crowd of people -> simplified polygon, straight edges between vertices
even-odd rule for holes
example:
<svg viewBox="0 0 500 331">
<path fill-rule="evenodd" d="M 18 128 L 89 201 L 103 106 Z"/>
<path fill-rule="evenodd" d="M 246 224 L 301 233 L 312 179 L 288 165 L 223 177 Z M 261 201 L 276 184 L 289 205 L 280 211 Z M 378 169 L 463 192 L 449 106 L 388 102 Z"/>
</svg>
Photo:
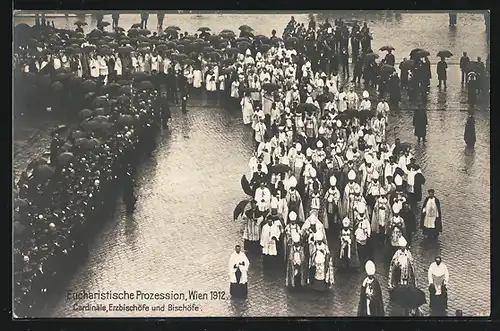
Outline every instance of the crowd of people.
<svg viewBox="0 0 500 331">
<path fill-rule="evenodd" d="M 386 126 L 390 106 L 384 95 L 373 105 L 367 89 L 359 96 L 354 90 L 352 81 L 345 92 L 336 73 L 320 66 L 313 66 L 313 57 L 306 51 L 301 54 L 294 48 L 287 48 L 281 55 L 273 53 L 273 49 L 264 54 L 247 52 L 246 57 L 236 64 L 241 79 L 232 83 L 231 97 L 241 98 L 243 122 L 253 128 L 256 151 L 249 161 L 249 176 L 242 177 L 242 188 L 251 198 L 241 202 L 235 209 L 235 219 L 241 218 L 244 224 L 244 253 L 238 245 L 228 264 L 232 296 L 246 298 L 249 258 L 261 255 L 265 269 L 283 268 L 285 286 L 292 288 L 310 287 L 317 291 L 325 291 L 334 284 L 334 273 L 365 266 L 367 277 L 362 284 L 358 314 L 362 316 L 384 316 L 380 285 L 375 277 L 375 264 L 371 261 L 376 250 L 386 250 L 390 267 L 388 286 L 395 301 L 402 302 L 418 290 L 415 277 L 416 266 L 408 247 L 417 228 L 421 228 L 426 236 L 435 239 L 442 230 L 441 203 L 431 188 L 422 204 L 422 188 L 426 180 L 412 153 L 410 144 L 402 143 L 397 139 L 391 146 L 386 140 Z M 445 309 L 447 304 L 446 291 L 449 273 L 439 257 L 430 267 L 428 280 L 432 308 Z M 292 36 L 328 33 L 331 28 L 322 26 L 317 32 L 313 26 L 304 34 L 301 26 L 292 20 L 284 31 Z M 413 312 L 424 302 L 417 300 L 404 307 Z M 382 66 L 391 64 L 393 56 L 390 52 Z M 236 88 L 242 84 L 246 87 L 241 96 Z M 305 63 L 301 66 L 296 64 L 296 57 L 301 57 Z M 371 51 L 368 47 L 361 51 L 361 56 Z M 341 21 L 336 28 L 343 30 Z M 331 241 L 338 241 L 338 245 L 332 245 Z"/>
<path fill-rule="evenodd" d="M 56 285 L 62 260 L 75 261 L 70 252 L 87 252 L 81 233 L 103 219 L 92 216 L 106 200 L 112 199 L 118 178 L 124 178 L 124 198 L 129 210 L 133 211 L 133 173 L 138 159 L 135 154 L 154 149 L 156 128 L 167 126 L 171 103 L 180 104 L 186 112 L 188 96 L 205 91 L 209 98 L 226 100 L 229 107 L 241 107 L 243 122 L 254 129 L 256 152 L 251 161 L 251 180 L 243 185 L 253 200 L 242 213 L 245 220 L 245 251 L 261 246 L 266 266 L 272 267 L 278 257 L 287 264 L 286 283 L 290 287 L 310 285 L 325 290 L 334 282 L 334 270 L 340 267 L 351 268 L 367 263 L 367 271 L 373 269 L 368 261 L 379 243 L 387 246 L 393 261 L 391 265 L 391 287 L 414 283 L 411 253 L 405 248 L 417 226 L 414 213 L 421 198 L 424 178 L 407 145 L 397 141 L 390 147 L 385 141 L 388 110 L 399 105 L 402 88 L 415 97 L 427 91 L 430 78 L 428 52 L 417 48 L 400 64 L 401 76 L 396 73 L 392 46 L 381 47 L 388 54 L 380 61 L 371 48 L 372 36 L 368 26 L 338 21 L 319 25 L 313 19 L 307 27 L 291 19 L 282 36 L 254 35 L 250 26 L 241 25 L 239 35 L 229 29 L 214 34 L 206 26 L 191 34 L 173 25 L 153 33 L 147 29 L 147 14 L 127 32 L 118 26 L 118 17 L 114 16 L 112 24 L 99 19 L 97 28 L 85 34 L 85 22 L 75 22 L 76 30 L 60 29 L 42 20 L 33 27 L 21 24 L 15 28 L 16 103 L 24 110 L 40 107 L 53 111 L 71 112 L 85 119 L 76 131 L 62 128 L 56 133 L 49 154 L 32 162 L 21 177 L 15 202 L 16 251 L 16 300 L 34 308 L 34 299 Z M 439 201 L 431 192 L 422 207 L 421 227 L 433 238 L 441 231 L 441 214 Z M 240 277 L 230 278 L 234 292 L 246 295 L 246 272 L 249 262 L 238 252 L 231 258 L 230 271 L 236 270 Z M 327 239 L 342 241 L 339 254 L 330 252 Z M 463 69 L 480 78 L 480 65 L 468 63 Z M 424 110 L 416 112 L 416 127 L 426 121 Z M 354 91 L 362 85 L 366 89 L 360 96 Z M 425 140 L 426 133 L 415 134 Z"/>
</svg>

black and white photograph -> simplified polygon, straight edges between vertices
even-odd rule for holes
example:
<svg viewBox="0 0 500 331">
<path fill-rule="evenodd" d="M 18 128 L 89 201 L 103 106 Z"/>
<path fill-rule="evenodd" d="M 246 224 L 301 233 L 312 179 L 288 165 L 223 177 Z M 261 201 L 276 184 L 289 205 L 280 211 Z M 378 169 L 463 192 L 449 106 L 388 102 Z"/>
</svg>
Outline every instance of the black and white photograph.
<svg viewBox="0 0 500 331">
<path fill-rule="evenodd" d="M 17 318 L 216 317 L 274 317 L 491 316 L 490 232 L 490 16 L 489 11 L 440 11 L 346 10 L 309 12 L 251 11 L 230 12 L 137 10 L 133 11 L 13 11 L 13 155 L 12 174 L 13 316 Z"/>
</svg>

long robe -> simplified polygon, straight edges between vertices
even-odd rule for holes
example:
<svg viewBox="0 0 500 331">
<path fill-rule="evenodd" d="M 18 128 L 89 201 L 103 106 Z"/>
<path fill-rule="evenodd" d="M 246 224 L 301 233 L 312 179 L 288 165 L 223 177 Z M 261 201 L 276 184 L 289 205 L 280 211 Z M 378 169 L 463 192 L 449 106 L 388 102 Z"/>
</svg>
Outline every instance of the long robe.
<svg viewBox="0 0 500 331">
<path fill-rule="evenodd" d="M 399 247 L 399 238 L 404 237 L 405 239 L 407 238 L 406 227 L 405 223 L 401 216 L 396 218 L 395 216 L 390 219 L 389 223 L 386 228 L 388 230 L 386 231 L 388 244 L 394 248 Z"/>
<path fill-rule="evenodd" d="M 244 252 L 239 253 L 233 252 L 230 257 L 228 265 L 228 269 L 230 284 L 230 295 L 237 297 L 246 297 L 247 293 L 247 283 L 248 279 L 247 275 L 248 269 L 250 265 L 249 261 Z"/>
<path fill-rule="evenodd" d="M 426 232 L 433 234 L 437 234 L 438 232 L 442 232 L 442 215 L 441 211 L 440 200 L 436 197 L 434 198 L 436 206 L 437 211 L 437 215 L 434 220 L 434 228 L 429 227 L 426 223 L 426 209 L 429 198 L 427 196 L 422 204 L 422 210 L 420 224 L 421 228 Z"/>
<path fill-rule="evenodd" d="M 388 282 L 390 287 L 394 288 L 394 287 L 402 285 L 406 285 L 415 286 L 416 284 L 415 267 L 413 258 L 411 252 L 408 250 L 403 251 L 398 249 L 395 253 L 390 262 Z"/>
<path fill-rule="evenodd" d="M 289 287 L 305 286 L 307 284 L 308 268 L 307 259 L 305 254 L 304 247 L 300 245 L 298 246 L 294 245 L 288 250 L 287 259 L 287 263 L 285 281 L 285 285 Z M 295 282 L 300 279 L 300 285 Z"/>
<path fill-rule="evenodd" d="M 339 225 L 341 220 L 340 211 L 340 206 L 341 202 L 339 190 L 335 187 L 328 189 L 325 194 L 323 198 L 323 212 L 321 213 L 322 217 L 322 221 L 326 229 L 328 229 L 335 225 Z"/>
<path fill-rule="evenodd" d="M 377 316 L 379 317 L 384 316 L 384 307 L 380 284 L 376 278 L 371 279 L 367 278 L 363 281 L 360 292 L 360 297 L 357 316 Z"/>
<path fill-rule="evenodd" d="M 371 218 L 371 227 L 373 233 L 381 233 L 385 235 L 385 229 L 391 219 L 392 215 L 391 208 L 386 198 L 384 196 L 383 198 L 379 197 L 376 202 L 374 206 Z"/>
<path fill-rule="evenodd" d="M 351 226 L 346 227 L 342 227 L 339 234 L 339 239 L 340 243 L 339 248 L 339 253 L 335 257 L 335 265 L 340 268 L 359 268 L 360 264 L 357 248 L 357 244 L 354 232 Z"/>
<path fill-rule="evenodd" d="M 297 215 L 297 221 L 300 225 L 301 224 L 305 221 L 304 210 L 302 199 L 298 191 L 294 190 L 295 191 L 288 191 L 288 192 L 285 199 L 286 199 L 288 207 L 288 212 L 294 211 Z"/>
<path fill-rule="evenodd" d="M 474 116 L 469 116 L 466 123 L 464 133 L 464 140 L 467 146 L 471 148 L 474 147 L 476 140 L 475 120 Z"/>
<path fill-rule="evenodd" d="M 442 262 L 439 266 L 434 261 L 430 266 L 428 272 L 428 278 L 430 294 L 430 307 L 434 309 L 442 310 L 447 308 L 447 292 L 446 285 L 449 280 L 449 274 L 447 266 Z"/>
<path fill-rule="evenodd" d="M 326 244 L 319 245 L 315 243 L 314 249 L 311 255 L 310 263 L 309 268 L 309 283 L 313 289 L 320 291 L 324 291 L 331 287 L 334 283 L 334 271 L 332 258 L 329 250 Z M 319 259 L 322 262 L 318 262 Z"/>
</svg>

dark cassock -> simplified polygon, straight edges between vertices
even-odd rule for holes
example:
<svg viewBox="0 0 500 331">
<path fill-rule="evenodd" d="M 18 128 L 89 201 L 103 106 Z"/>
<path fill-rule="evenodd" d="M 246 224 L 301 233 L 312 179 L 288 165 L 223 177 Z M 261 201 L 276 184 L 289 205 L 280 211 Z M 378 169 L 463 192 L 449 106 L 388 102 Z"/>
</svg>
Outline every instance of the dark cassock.
<svg viewBox="0 0 500 331">
<path fill-rule="evenodd" d="M 441 262 L 441 258 L 438 256 L 435 260 L 430 266 L 428 272 L 428 277 L 430 297 L 430 307 L 435 310 L 442 311 L 447 308 L 447 303 L 448 299 L 446 286 L 447 286 L 449 279 L 449 273 L 446 265 Z"/>
<path fill-rule="evenodd" d="M 422 200 L 422 187 L 425 183 L 425 178 L 421 171 L 420 166 L 412 162 L 407 166 L 407 194 L 409 202 L 413 205 Z"/>
<path fill-rule="evenodd" d="M 414 134 L 417 138 L 418 142 L 422 139 L 424 143 L 426 139 L 426 135 L 427 125 L 428 123 L 426 110 L 419 109 L 421 110 L 415 110 L 414 113 L 413 118 Z"/>
<path fill-rule="evenodd" d="M 474 148 L 476 141 L 475 119 L 473 114 L 469 114 L 465 127 L 464 136 L 464 140 L 467 146 L 471 148 Z"/>
<path fill-rule="evenodd" d="M 437 237 L 442 230 L 442 216 L 441 209 L 440 200 L 434 196 L 434 189 L 428 190 L 429 196 L 425 198 L 422 207 L 420 223 L 421 228 L 423 229 L 423 233 L 428 236 Z"/>
<path fill-rule="evenodd" d="M 292 245 L 288 250 L 288 254 L 286 271 L 285 284 L 287 287 L 296 288 L 304 286 L 307 284 L 308 268 L 307 258 L 305 252 L 301 238 L 299 233 L 295 232 L 291 235 L 292 239 Z"/>
<path fill-rule="evenodd" d="M 244 252 L 241 252 L 241 248 L 238 244 L 235 248 L 235 252 L 232 253 L 230 257 L 228 266 L 230 283 L 230 293 L 232 297 L 246 298 L 248 293 L 247 274 L 250 263 Z"/>
<path fill-rule="evenodd" d="M 375 272 L 375 266 L 372 261 L 368 261 L 365 265 L 365 269 L 367 276 L 364 280 L 361 287 L 360 294 L 360 298 L 358 308 L 358 316 L 384 316 L 384 307 L 381 289 L 380 285 L 378 281 L 374 276 Z"/>
</svg>

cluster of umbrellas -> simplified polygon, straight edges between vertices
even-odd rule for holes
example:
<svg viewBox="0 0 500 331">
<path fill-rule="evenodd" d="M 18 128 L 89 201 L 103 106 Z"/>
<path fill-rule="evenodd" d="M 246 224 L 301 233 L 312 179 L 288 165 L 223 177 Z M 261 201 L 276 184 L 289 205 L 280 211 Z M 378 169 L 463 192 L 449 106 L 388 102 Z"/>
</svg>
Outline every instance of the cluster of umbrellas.
<svg viewBox="0 0 500 331">
<path fill-rule="evenodd" d="M 13 226 L 14 230 L 15 285 L 14 286 L 16 306 L 23 307 L 35 306 L 36 297 L 55 287 L 62 268 L 77 260 L 74 256 L 90 230 L 102 224 L 101 211 L 110 209 L 100 207 L 116 198 L 117 187 L 116 181 L 121 175 L 120 169 L 124 159 L 130 152 L 142 150 L 138 146 L 141 136 L 157 127 L 158 117 L 153 108 L 153 100 L 157 97 L 153 85 L 146 74 L 137 74 L 132 81 L 121 81 L 101 87 L 91 80 L 82 83 L 88 92 L 84 96 L 90 108 L 79 111 L 82 121 L 77 127 L 59 126 L 53 131 L 66 141 L 61 141 L 57 157 L 51 161 L 49 152 L 32 161 L 22 175 L 15 193 Z"/>
</svg>

